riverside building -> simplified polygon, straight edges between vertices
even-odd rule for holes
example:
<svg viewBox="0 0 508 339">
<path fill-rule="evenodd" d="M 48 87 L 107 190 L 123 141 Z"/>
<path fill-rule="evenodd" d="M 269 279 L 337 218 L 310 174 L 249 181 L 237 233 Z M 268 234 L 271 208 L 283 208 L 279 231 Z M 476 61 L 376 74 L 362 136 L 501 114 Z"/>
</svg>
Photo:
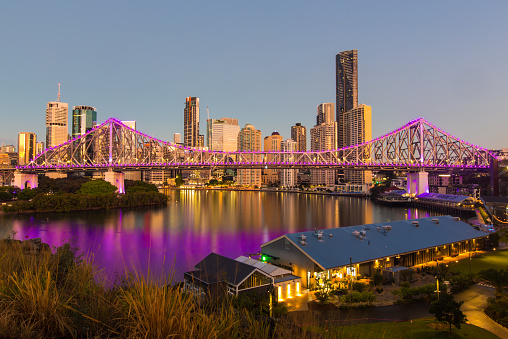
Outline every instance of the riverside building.
<svg viewBox="0 0 508 339">
<path fill-rule="evenodd" d="M 270 263 L 292 269 L 293 275 L 302 277 L 302 285 L 308 288 L 314 286 L 321 279 L 325 278 L 329 279 L 360 275 L 372 275 L 376 269 L 384 269 L 394 266 L 408 267 L 462 254 L 482 247 L 483 243 L 482 239 L 487 238 L 489 233 L 478 230 L 457 218 L 448 216 L 415 219 L 328 229 L 294 233 L 284 235 L 261 245 L 261 254 L 269 258 Z"/>
<path fill-rule="evenodd" d="M 195 97 L 187 97 L 186 99 L 184 111 L 184 145 L 188 147 L 200 147 L 204 146 L 199 144 L 204 141 L 200 141 L 199 128 L 199 98 Z"/>
<path fill-rule="evenodd" d="M 284 138 L 275 130 L 271 135 L 264 138 L 264 152 L 281 152 L 281 144 Z M 275 184 L 280 184 L 280 170 L 274 169 L 263 169 L 262 181 L 264 185 Z M 275 157 L 271 154 L 266 154 L 266 161 L 269 162 L 275 161 Z"/>
<path fill-rule="evenodd" d="M 307 149 L 307 136 L 306 127 L 301 125 L 301 123 L 296 123 L 295 125 L 291 127 L 291 139 L 296 142 L 295 152 L 296 151 L 305 152 Z"/>
<path fill-rule="evenodd" d="M 280 175 L 280 185 L 284 187 L 295 187 L 297 184 L 297 175 L 298 171 L 294 169 L 282 169 Z M 295 162 L 294 157 L 295 157 L 294 153 L 297 143 L 291 139 L 289 139 L 281 142 L 281 150 L 284 152 L 292 152 L 287 154 L 281 154 L 281 161 L 286 162 Z"/>
<path fill-rule="evenodd" d="M 246 124 L 244 128 L 242 128 L 238 135 L 238 151 L 261 151 L 261 130 L 256 130 L 254 126 L 250 124 Z M 256 186 L 260 186 L 262 178 L 261 177 L 261 169 L 238 169 L 237 174 L 237 182 L 239 185 Z"/>
</svg>

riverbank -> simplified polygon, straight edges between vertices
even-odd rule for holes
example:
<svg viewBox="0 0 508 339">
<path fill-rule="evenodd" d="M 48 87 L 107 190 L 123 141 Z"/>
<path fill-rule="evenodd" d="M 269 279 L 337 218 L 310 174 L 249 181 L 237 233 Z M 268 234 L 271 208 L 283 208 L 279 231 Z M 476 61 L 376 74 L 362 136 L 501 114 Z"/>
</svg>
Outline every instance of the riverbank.
<svg viewBox="0 0 508 339">
<path fill-rule="evenodd" d="M 106 194 L 94 195 L 71 193 L 58 194 L 58 195 L 39 194 L 29 201 L 15 201 L 2 205 L 2 212 L 6 214 L 26 214 L 35 213 L 64 212 L 94 210 L 132 207 L 149 206 L 159 206 L 167 204 L 168 198 L 166 195 L 156 192 L 132 192 L 134 193 L 118 194 L 114 193 Z"/>
</svg>

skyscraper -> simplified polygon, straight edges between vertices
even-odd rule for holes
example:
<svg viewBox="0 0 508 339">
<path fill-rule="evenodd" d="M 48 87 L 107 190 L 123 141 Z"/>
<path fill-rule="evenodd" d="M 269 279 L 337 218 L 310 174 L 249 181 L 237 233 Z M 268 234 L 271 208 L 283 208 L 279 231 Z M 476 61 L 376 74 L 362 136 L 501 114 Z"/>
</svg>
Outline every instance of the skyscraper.
<svg viewBox="0 0 508 339">
<path fill-rule="evenodd" d="M 292 169 L 282 169 L 280 175 L 280 185 L 286 187 L 295 187 L 297 183 L 297 174 L 298 170 Z M 280 159 L 284 162 L 293 162 L 295 157 L 293 152 L 295 151 L 297 143 L 291 139 L 289 139 L 281 142 L 281 150 L 285 152 L 290 152 L 292 153 L 282 154 Z"/>
<path fill-rule="evenodd" d="M 174 143 L 176 144 L 180 144 L 181 142 L 181 134 L 179 133 L 174 133 L 173 140 Z"/>
<path fill-rule="evenodd" d="M 199 98 L 195 97 L 187 97 L 184 110 L 184 145 L 188 147 L 194 147 L 205 146 L 200 144 L 199 125 Z"/>
<path fill-rule="evenodd" d="M 261 151 L 261 130 L 256 130 L 254 126 L 250 124 L 246 124 L 244 128 L 242 128 L 238 135 L 238 151 Z M 238 169 L 237 174 L 237 183 L 241 185 L 252 185 L 261 186 L 261 169 Z"/>
<path fill-rule="evenodd" d="M 46 114 L 46 147 L 48 148 L 56 146 L 68 141 L 68 104 L 66 103 L 60 102 L 60 83 L 59 88 L 57 101 L 47 103 Z"/>
<path fill-rule="evenodd" d="M 358 106 L 358 54 L 357 50 L 351 50 L 347 51 L 343 51 L 336 55 L 336 120 L 339 126 L 338 147 L 341 148 L 347 146 L 344 141 L 340 133 L 343 123 L 341 117 L 342 114 Z"/>
<path fill-rule="evenodd" d="M 295 126 L 291 126 L 291 139 L 296 142 L 295 151 L 301 151 L 305 152 L 306 150 L 307 143 L 306 138 L 306 127 L 301 125 L 301 123 L 296 123 Z"/>
<path fill-rule="evenodd" d="M 264 138 L 264 152 L 270 151 L 274 152 L 281 151 L 281 142 L 283 141 L 283 137 L 275 130 L 271 135 Z M 264 169 L 262 177 L 263 184 L 267 185 L 272 184 L 278 184 L 280 179 L 279 176 L 281 170 L 273 169 Z M 266 161 L 270 162 L 274 161 L 274 155 L 270 154 L 266 154 Z"/>
<path fill-rule="evenodd" d="M 210 150 L 217 151 L 237 151 L 238 147 L 238 134 L 241 128 L 238 125 L 238 119 L 226 118 L 219 119 L 208 119 L 207 122 L 207 137 L 209 138 L 207 141 L 207 145 Z"/>
<path fill-rule="evenodd" d="M 72 113 L 72 137 L 75 138 L 85 134 L 91 130 L 96 126 L 97 122 L 97 112 L 96 108 L 89 106 L 74 106 Z"/>
<path fill-rule="evenodd" d="M 372 140 L 372 122 L 371 107 L 367 105 L 362 104 L 346 112 L 342 116 L 343 121 L 342 130 L 338 133 L 343 135 L 343 139 L 346 146 L 350 146 L 360 144 Z M 345 170 L 344 173 L 345 177 L 345 181 L 354 184 L 363 184 L 365 183 L 370 184 L 372 181 L 372 171 L 365 171 Z M 372 154 L 363 154 L 363 159 L 369 159 Z"/>
<path fill-rule="evenodd" d="M 333 103 L 323 103 L 319 105 L 318 104 L 317 109 L 316 126 L 323 124 L 323 123 L 328 124 L 334 121 L 335 109 L 335 104 Z"/>
<path fill-rule="evenodd" d="M 36 152 L 36 146 L 37 142 L 35 133 L 30 133 L 22 132 L 18 134 L 18 165 L 25 165 L 35 158 Z"/>
<path fill-rule="evenodd" d="M 317 121 L 322 121 L 322 123 L 313 127 L 310 131 L 311 139 L 311 150 L 313 151 L 330 150 L 337 149 L 337 144 L 338 126 L 337 122 L 333 120 L 333 115 L 330 114 L 330 109 L 333 109 L 333 104 L 327 103 L 319 104 L 317 109 L 318 115 Z M 335 170 L 311 169 L 311 183 L 317 185 L 335 185 Z"/>
</svg>

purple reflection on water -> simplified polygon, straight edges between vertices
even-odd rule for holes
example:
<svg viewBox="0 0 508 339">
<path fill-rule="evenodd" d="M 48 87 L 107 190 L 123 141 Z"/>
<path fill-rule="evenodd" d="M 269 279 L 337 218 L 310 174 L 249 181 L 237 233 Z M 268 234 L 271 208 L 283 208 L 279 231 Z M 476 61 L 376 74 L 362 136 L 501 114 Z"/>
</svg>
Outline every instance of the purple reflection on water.
<svg viewBox="0 0 508 339">
<path fill-rule="evenodd" d="M 174 281 L 183 280 L 183 272 L 191 270 L 193 266 L 212 251 L 232 258 L 259 252 L 261 244 L 287 233 L 323 228 L 329 228 L 436 215 L 431 212 L 413 209 L 393 208 L 376 205 L 367 199 L 286 193 L 259 192 L 203 191 L 181 190 L 169 192 L 170 201 L 167 207 L 52 214 L 40 214 L 29 216 L 12 216 L 0 215 L 0 236 L 6 236 L 15 231 L 17 239 L 38 238 L 52 246 L 59 246 L 64 242 L 74 239 L 78 247 L 86 253 L 93 253 L 95 263 L 109 272 L 123 273 L 125 267 L 134 268 L 146 275 L 149 268 L 154 276 L 167 275 L 173 268 L 175 272 Z"/>
</svg>

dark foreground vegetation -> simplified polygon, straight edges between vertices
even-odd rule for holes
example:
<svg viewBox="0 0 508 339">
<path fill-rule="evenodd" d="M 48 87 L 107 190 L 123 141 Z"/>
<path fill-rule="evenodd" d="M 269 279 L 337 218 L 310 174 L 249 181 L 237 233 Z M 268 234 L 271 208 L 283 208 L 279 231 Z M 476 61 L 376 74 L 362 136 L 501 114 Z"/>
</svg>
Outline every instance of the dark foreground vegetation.
<svg viewBox="0 0 508 339">
<path fill-rule="evenodd" d="M 7 213 L 40 212 L 66 212 L 78 210 L 118 208 L 153 205 L 162 205 L 167 203 L 167 196 L 158 192 L 157 186 L 140 181 L 125 180 L 126 194 L 115 194 L 117 188 L 104 180 L 92 180 L 80 177 L 61 179 L 51 179 L 44 176 L 39 176 L 40 186 L 34 189 L 26 188 L 22 190 L 15 187 L 0 187 L 0 201 L 7 201 L 2 210 Z"/>
<path fill-rule="evenodd" d="M 224 338 L 392 338 L 416 337 L 444 337 L 449 328 L 431 320 L 385 324 L 366 324 L 359 326 L 342 326 L 329 322 L 319 322 L 310 314 L 305 318 L 284 314 L 284 308 L 279 307 L 274 318 L 266 317 L 266 305 L 257 305 L 255 300 L 228 299 L 214 304 L 201 305 L 177 286 L 173 285 L 170 276 L 163 281 L 158 281 L 132 273 L 126 273 L 121 277 L 112 280 L 102 271 L 97 270 L 91 261 L 77 256 L 74 248 L 68 244 L 52 249 L 38 241 L 20 241 L 7 239 L 0 241 L 0 338 Z M 476 337 L 489 338 L 489 333 L 470 325 L 463 325 L 460 330 L 453 329 L 453 337 Z"/>
</svg>

